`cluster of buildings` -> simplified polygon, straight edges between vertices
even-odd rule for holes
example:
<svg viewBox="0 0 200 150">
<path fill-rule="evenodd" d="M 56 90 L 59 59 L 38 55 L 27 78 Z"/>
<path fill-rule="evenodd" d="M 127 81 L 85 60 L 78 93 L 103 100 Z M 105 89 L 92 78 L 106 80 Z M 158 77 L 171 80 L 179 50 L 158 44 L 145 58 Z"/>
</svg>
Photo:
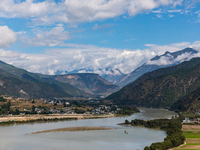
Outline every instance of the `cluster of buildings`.
<svg viewBox="0 0 200 150">
<path fill-rule="evenodd" d="M 99 105 L 98 107 L 94 109 L 91 113 L 94 114 L 99 114 L 97 115 L 106 114 L 115 114 L 118 112 L 116 111 L 122 110 L 116 106 L 109 106 L 103 105 Z"/>
</svg>

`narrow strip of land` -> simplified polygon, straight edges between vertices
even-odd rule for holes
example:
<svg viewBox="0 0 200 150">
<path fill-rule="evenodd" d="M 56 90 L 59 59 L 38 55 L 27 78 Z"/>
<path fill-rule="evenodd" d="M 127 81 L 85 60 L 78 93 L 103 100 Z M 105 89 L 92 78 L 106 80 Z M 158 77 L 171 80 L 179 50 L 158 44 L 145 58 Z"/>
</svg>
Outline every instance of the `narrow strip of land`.
<svg viewBox="0 0 200 150">
<path fill-rule="evenodd" d="M 84 131 L 99 130 L 109 130 L 113 128 L 101 127 L 91 127 L 85 126 L 87 127 L 72 127 L 64 128 L 56 129 L 41 131 L 29 133 L 32 134 L 44 133 L 55 132 L 62 132 L 77 131 Z"/>
<path fill-rule="evenodd" d="M 16 121 L 27 121 L 31 120 L 46 119 L 53 119 L 57 118 L 58 119 L 65 118 L 69 118 L 84 119 L 97 118 L 101 118 L 114 117 L 113 113 L 112 115 L 93 115 L 77 114 L 57 114 L 55 115 L 28 115 L 18 116 L 20 115 L 14 116 L 4 116 L 0 117 L 0 122 Z"/>
</svg>

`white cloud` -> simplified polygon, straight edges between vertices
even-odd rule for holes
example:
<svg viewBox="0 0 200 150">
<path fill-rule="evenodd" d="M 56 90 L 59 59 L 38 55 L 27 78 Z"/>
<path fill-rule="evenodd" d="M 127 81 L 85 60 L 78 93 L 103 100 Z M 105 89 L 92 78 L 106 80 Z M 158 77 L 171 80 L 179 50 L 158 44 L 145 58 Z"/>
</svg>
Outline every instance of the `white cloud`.
<svg viewBox="0 0 200 150">
<path fill-rule="evenodd" d="M 193 54 L 193 55 L 190 53 L 186 53 L 188 52 L 184 53 L 180 55 L 176 58 L 175 59 L 172 55 L 168 54 L 168 56 L 164 56 L 160 57 L 160 59 L 152 61 L 148 61 L 147 64 L 152 65 L 160 65 L 158 66 L 166 65 L 170 65 L 178 63 L 186 60 L 190 60 L 192 58 L 196 56 L 196 54 Z"/>
<path fill-rule="evenodd" d="M 162 18 L 162 15 L 158 14 L 156 15 L 158 18 Z"/>
<path fill-rule="evenodd" d="M 170 18 L 174 17 L 174 15 L 169 15 Z"/>
<path fill-rule="evenodd" d="M 36 33 L 35 37 L 31 38 L 26 36 L 23 36 L 21 39 L 23 43 L 34 46 L 48 46 L 53 47 L 61 44 L 65 41 L 71 38 L 68 32 L 64 30 L 63 26 L 62 25 L 58 25 L 58 26 L 53 28 L 49 31 L 37 31 L 37 35 Z"/>
<path fill-rule="evenodd" d="M 86 22 L 90 22 L 95 20 L 99 20 L 112 18 L 120 16 L 127 13 L 131 16 L 135 16 L 139 13 L 148 11 L 152 10 L 161 6 L 166 6 L 170 5 L 174 7 L 182 4 L 183 0 L 63 0 L 57 3 L 52 0 L 45 0 L 41 2 L 36 1 L 32 0 L 28 0 L 21 2 L 16 2 L 13 0 L 1 0 L 0 4 L 0 17 L 9 18 L 30 18 L 37 24 L 51 24 L 56 22 L 63 23 Z"/>
<path fill-rule="evenodd" d="M 0 57 L 3 58 L 7 58 L 5 59 L 9 58 L 7 59 L 14 58 L 19 58 L 21 54 L 15 51 L 9 51 L 11 50 L 6 51 L 2 49 L 0 49 Z"/>
<path fill-rule="evenodd" d="M 159 9 L 160 10 L 155 10 L 151 12 L 153 13 L 163 13 L 163 10 Z"/>
<path fill-rule="evenodd" d="M 200 10 L 199 10 L 195 12 L 197 13 L 195 14 L 198 14 L 198 18 L 200 18 Z"/>
<path fill-rule="evenodd" d="M 183 11 L 179 9 L 175 9 L 173 10 L 167 10 L 168 12 L 173 13 L 181 13 Z"/>
<path fill-rule="evenodd" d="M 0 59 L 15 66 L 34 72 L 46 74 L 53 74 L 58 71 L 70 71 L 82 69 L 81 73 L 82 72 L 88 72 L 86 71 L 102 74 L 109 74 L 107 73 L 115 74 L 119 74 L 119 71 L 123 73 L 129 73 L 134 70 L 141 65 L 157 55 L 161 55 L 167 51 L 172 52 L 178 51 L 183 49 L 187 47 L 191 47 L 196 49 L 200 49 L 200 41 L 195 41 L 197 42 L 189 43 L 190 42 L 175 43 L 168 45 L 164 45 L 146 44 L 147 48 L 142 50 L 138 49 L 137 50 L 123 49 L 115 49 L 109 48 L 99 47 L 92 45 L 64 44 L 70 48 L 60 49 L 50 49 L 46 50 L 44 54 L 35 54 L 19 53 L 11 51 L 0 50 Z M 162 64 L 167 64 L 171 63 L 168 58 L 163 57 L 160 61 L 155 63 Z M 174 62 L 180 61 L 184 58 L 190 54 L 186 53 L 176 58 Z M 194 56 L 200 56 L 199 52 L 198 54 Z M 107 70 L 104 68 L 110 68 Z M 112 69 L 114 73 L 110 71 Z"/>
<path fill-rule="evenodd" d="M 101 25 L 95 24 L 96 25 L 92 28 L 95 30 L 104 29 L 109 28 L 113 26 L 113 24 L 105 24 Z"/>
<path fill-rule="evenodd" d="M 149 44 L 145 44 L 145 46 L 149 47 L 150 50 L 155 52 L 156 54 L 161 55 L 165 52 L 167 51 L 172 52 L 173 52 L 183 49 L 187 47 L 191 47 L 192 49 L 192 47 L 196 49 L 197 47 L 198 45 L 198 43 L 196 43 L 197 41 L 193 43 L 188 42 L 176 43 L 175 43 L 168 45 L 163 45 Z M 197 45 L 196 47 L 195 45 L 196 45 Z"/>
<path fill-rule="evenodd" d="M 10 27 L 4 26 L 0 26 L 0 48 L 7 47 L 11 44 L 12 44 L 16 42 L 18 38 L 15 32 L 11 29 L 8 28 Z"/>
<path fill-rule="evenodd" d="M 128 39 L 122 40 L 125 42 L 133 41 L 137 39 L 135 38 L 130 38 L 132 39 Z"/>
</svg>

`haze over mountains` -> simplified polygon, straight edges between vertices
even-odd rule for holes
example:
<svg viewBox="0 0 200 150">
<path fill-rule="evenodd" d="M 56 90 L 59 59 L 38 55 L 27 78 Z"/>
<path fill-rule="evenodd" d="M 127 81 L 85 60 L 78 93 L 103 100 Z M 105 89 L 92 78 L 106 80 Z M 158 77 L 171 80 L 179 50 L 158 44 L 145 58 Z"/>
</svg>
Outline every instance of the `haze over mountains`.
<svg viewBox="0 0 200 150">
<path fill-rule="evenodd" d="M 109 67 L 102 69 L 95 69 L 97 70 L 90 68 L 83 68 L 78 70 L 74 70 L 69 72 L 65 70 L 66 71 L 57 70 L 56 75 L 65 74 L 87 73 L 96 73 L 100 75 L 101 77 L 110 82 L 121 87 L 123 87 L 131 83 L 141 76 L 142 75 L 148 72 L 150 72 L 160 68 L 177 65 L 186 60 L 190 60 L 193 57 L 199 52 L 191 48 L 185 48 L 185 49 L 171 53 L 167 51 L 162 55 L 158 56 L 158 55 L 148 61 L 137 68 L 131 72 L 127 74 L 122 73 L 119 69 L 111 67 Z"/>
<path fill-rule="evenodd" d="M 100 74 L 100 76 L 109 82 L 113 82 L 112 83 L 119 78 L 124 75 L 126 74 L 122 73 L 119 69 L 113 69 L 110 67 L 108 67 L 104 69 L 98 69 L 96 70 L 83 68 L 83 69 L 76 70 L 70 71 L 69 72 L 65 70 L 66 71 L 56 70 L 58 71 L 54 73 L 57 75 L 66 74 L 70 74 L 85 73 L 94 73 L 94 72 L 98 74 Z M 103 71 L 103 75 L 102 73 Z"/>
</svg>

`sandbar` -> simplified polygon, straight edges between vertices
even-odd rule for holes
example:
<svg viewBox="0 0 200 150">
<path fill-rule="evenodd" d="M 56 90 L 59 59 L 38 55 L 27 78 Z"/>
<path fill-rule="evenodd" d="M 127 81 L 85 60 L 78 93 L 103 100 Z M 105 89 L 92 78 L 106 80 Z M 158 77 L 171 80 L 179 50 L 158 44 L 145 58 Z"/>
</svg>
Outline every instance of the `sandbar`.
<svg viewBox="0 0 200 150">
<path fill-rule="evenodd" d="M 101 127 L 95 127 L 87 126 L 85 127 L 72 127 L 64 128 L 56 129 L 41 131 L 29 133 L 32 134 L 44 133 L 57 132 L 66 132 L 81 131 L 85 131 L 100 130 L 109 130 L 113 128 Z"/>
</svg>

